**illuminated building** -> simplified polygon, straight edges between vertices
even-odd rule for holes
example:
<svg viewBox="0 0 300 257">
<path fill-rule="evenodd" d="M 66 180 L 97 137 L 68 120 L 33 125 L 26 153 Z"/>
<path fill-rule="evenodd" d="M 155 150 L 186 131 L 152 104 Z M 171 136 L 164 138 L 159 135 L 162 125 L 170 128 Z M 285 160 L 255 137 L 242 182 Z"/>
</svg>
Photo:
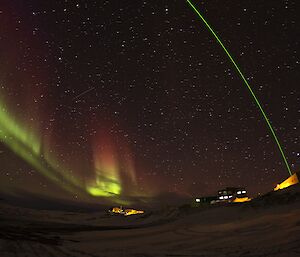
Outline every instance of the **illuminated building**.
<svg viewBox="0 0 300 257">
<path fill-rule="evenodd" d="M 110 209 L 109 208 L 109 213 L 115 215 L 115 214 L 118 215 L 128 216 L 132 215 L 143 214 L 144 212 L 143 210 L 127 209 L 123 209 L 121 205 L 120 207 L 114 207 Z"/>
<path fill-rule="evenodd" d="M 244 202 L 251 201 L 251 198 L 248 197 L 246 189 L 241 187 L 228 187 L 226 188 L 218 191 L 218 195 L 217 196 L 199 197 L 195 198 L 192 204 L 195 207 L 206 204 L 210 204 L 223 203 L 221 202 L 227 203 L 232 202 L 239 203 Z"/>
<path fill-rule="evenodd" d="M 280 184 L 277 185 L 274 189 L 274 191 L 280 190 L 288 187 L 299 183 L 299 179 L 298 178 L 297 173 L 295 173 Z"/>
<path fill-rule="evenodd" d="M 138 214 L 142 214 L 145 212 L 142 210 L 129 209 L 125 209 L 124 211 L 124 213 L 125 211 L 124 216 L 134 215 Z"/>
<path fill-rule="evenodd" d="M 245 200 L 249 201 L 251 199 L 247 197 L 247 192 L 245 188 L 228 187 L 224 189 L 218 191 L 218 201 L 221 202 L 244 202 Z"/>
<path fill-rule="evenodd" d="M 212 201 L 216 201 L 217 199 L 217 197 L 215 196 L 208 196 L 206 197 L 199 197 L 195 198 L 193 205 L 209 204 L 211 204 Z"/>
</svg>

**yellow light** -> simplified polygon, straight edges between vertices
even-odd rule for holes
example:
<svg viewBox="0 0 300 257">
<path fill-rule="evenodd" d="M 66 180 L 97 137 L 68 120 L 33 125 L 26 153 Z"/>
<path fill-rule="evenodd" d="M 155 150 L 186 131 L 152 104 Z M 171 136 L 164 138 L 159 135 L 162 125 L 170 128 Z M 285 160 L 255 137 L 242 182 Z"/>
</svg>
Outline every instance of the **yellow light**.
<svg viewBox="0 0 300 257">
<path fill-rule="evenodd" d="M 237 198 L 233 200 L 235 201 L 232 201 L 238 203 L 251 201 L 252 199 L 248 197 L 245 197 L 241 198 Z"/>
<path fill-rule="evenodd" d="M 145 212 L 141 210 L 127 209 L 125 209 L 125 214 L 123 215 L 127 216 L 132 215 L 142 214 Z"/>
<path fill-rule="evenodd" d="M 299 183 L 299 180 L 296 173 L 294 174 L 280 184 L 276 184 L 278 185 L 274 188 L 274 191 L 280 190 L 288 187 Z"/>
<path fill-rule="evenodd" d="M 111 211 L 112 213 L 119 214 L 123 214 L 124 216 L 135 215 L 139 214 L 143 214 L 144 212 L 143 210 L 127 209 L 123 210 L 125 209 L 122 209 L 122 207 L 118 208 L 120 207 L 113 207 Z"/>
</svg>

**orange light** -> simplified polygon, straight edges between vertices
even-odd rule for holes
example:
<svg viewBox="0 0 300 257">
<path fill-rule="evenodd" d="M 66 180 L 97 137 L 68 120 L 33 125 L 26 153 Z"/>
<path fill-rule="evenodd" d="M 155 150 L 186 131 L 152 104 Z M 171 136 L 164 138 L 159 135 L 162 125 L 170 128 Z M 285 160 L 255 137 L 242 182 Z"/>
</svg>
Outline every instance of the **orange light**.
<svg viewBox="0 0 300 257">
<path fill-rule="evenodd" d="M 237 198 L 232 201 L 238 203 L 251 201 L 252 199 L 248 197 L 245 197 L 241 198 Z"/>
<path fill-rule="evenodd" d="M 274 191 L 280 190 L 288 187 L 299 183 L 299 181 L 296 173 L 294 174 L 280 184 L 276 184 L 278 185 L 274 188 Z"/>
<path fill-rule="evenodd" d="M 141 210 L 127 209 L 125 209 L 125 214 L 124 215 L 126 216 L 139 214 L 143 214 L 145 212 Z"/>
<path fill-rule="evenodd" d="M 122 209 L 122 207 L 118 208 L 120 207 L 115 207 L 109 212 L 117 214 L 121 214 L 125 216 L 133 215 L 142 214 L 145 212 L 141 210 L 129 209 Z"/>
</svg>

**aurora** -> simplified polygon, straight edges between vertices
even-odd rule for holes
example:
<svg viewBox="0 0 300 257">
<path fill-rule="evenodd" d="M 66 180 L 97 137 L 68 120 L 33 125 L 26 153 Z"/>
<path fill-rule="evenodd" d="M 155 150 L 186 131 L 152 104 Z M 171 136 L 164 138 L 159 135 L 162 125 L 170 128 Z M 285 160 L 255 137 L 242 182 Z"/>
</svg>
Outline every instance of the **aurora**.
<svg viewBox="0 0 300 257">
<path fill-rule="evenodd" d="M 11 114 L 9 112 L 7 106 L 4 105 L 3 100 L 0 103 L 0 138 L 2 142 L 16 154 L 40 172 L 44 176 L 61 187 L 71 192 L 75 192 L 77 187 L 79 186 L 79 182 L 76 181 L 63 172 L 58 172 L 50 162 L 54 163 L 54 160 L 51 161 L 46 157 L 47 155 L 42 147 L 41 139 L 38 138 L 32 131 L 24 129 L 25 127 L 20 123 L 13 119 Z"/>
<path fill-rule="evenodd" d="M 108 149 L 99 152 L 98 148 L 103 150 L 103 145 L 96 145 L 94 157 L 94 180 L 87 182 L 82 182 L 79 178 L 70 175 L 67 168 L 61 170 L 63 166 L 45 147 L 41 138 L 32 131 L 28 129 L 22 124 L 14 119 L 12 114 L 8 110 L 7 106 L 1 100 L 0 105 L 0 140 L 17 155 L 24 160 L 34 168 L 42 175 L 63 189 L 78 195 L 82 194 L 84 192 L 94 197 L 109 197 L 116 202 L 121 202 L 118 198 L 122 193 L 122 183 L 120 175 L 120 171 L 117 165 L 118 161 L 113 157 L 115 154 L 108 144 Z M 128 176 L 134 177 L 132 167 L 128 166 Z M 126 161 L 131 164 L 130 160 Z"/>
<path fill-rule="evenodd" d="M 63 2 L 48 1 L 44 4 L 39 1 L 21 5 L 14 1 L 7 1 L 0 9 L 0 19 L 4 25 L 0 29 L 1 56 L 0 87 L 0 186 L 5 193 L 20 195 L 23 191 L 35 195 L 101 204 L 123 200 L 141 199 L 136 202 L 142 202 L 156 196 L 168 198 L 168 194 L 193 195 L 209 195 L 217 190 L 221 184 L 241 185 L 247 187 L 250 193 L 264 192 L 285 178 L 286 168 L 293 172 L 299 170 L 298 95 L 298 80 L 295 32 L 297 13 L 292 4 L 285 8 L 283 3 L 274 5 L 274 9 L 270 9 L 271 3 L 257 7 L 253 1 L 240 2 L 233 4 L 211 1 L 168 1 L 153 3 L 138 0 L 134 5 L 124 2 L 91 3 L 77 4 L 71 1 Z M 193 8 L 199 9 L 199 15 Z M 277 31 L 283 25 L 285 29 Z"/>
</svg>

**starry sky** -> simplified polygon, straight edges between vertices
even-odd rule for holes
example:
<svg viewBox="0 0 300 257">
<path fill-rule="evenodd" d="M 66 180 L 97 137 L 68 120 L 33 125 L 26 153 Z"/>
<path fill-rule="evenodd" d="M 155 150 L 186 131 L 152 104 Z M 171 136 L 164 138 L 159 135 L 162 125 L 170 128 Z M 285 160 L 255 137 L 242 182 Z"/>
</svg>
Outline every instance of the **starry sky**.
<svg viewBox="0 0 300 257">
<path fill-rule="evenodd" d="M 154 1 L 126 0 L 122 1 L 68 0 L 41 1 L 35 0 L 5 0 L 0 2 L 0 105 L 2 109 L 0 131 L 0 183 L 2 191 L 13 192 L 24 190 L 45 195 L 78 199 L 109 197 L 104 192 L 117 196 L 151 197 L 165 193 L 174 193 L 187 196 L 214 195 L 218 189 L 228 186 L 245 186 L 252 195 L 271 190 L 280 181 L 289 176 L 280 154 L 267 126 L 247 89 L 223 50 L 185 1 L 173 0 Z M 299 15 L 300 9 L 295 0 L 255 0 L 229 1 L 212 0 L 193 2 L 216 31 L 239 65 L 263 106 L 276 132 L 285 152 L 292 171 L 300 171 L 300 96 Z"/>
</svg>

